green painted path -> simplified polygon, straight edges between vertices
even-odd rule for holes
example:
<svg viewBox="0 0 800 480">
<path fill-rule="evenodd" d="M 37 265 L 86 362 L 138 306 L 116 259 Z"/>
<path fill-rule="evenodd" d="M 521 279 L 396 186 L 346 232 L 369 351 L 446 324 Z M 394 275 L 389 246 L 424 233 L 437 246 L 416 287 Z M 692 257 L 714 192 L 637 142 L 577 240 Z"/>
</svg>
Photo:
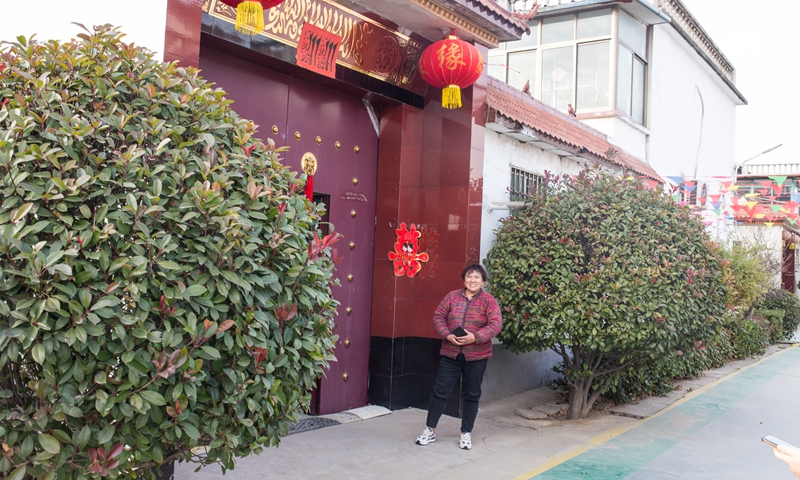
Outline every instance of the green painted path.
<svg viewBox="0 0 800 480">
<path fill-rule="evenodd" d="M 640 423 L 609 441 L 535 476 L 537 480 L 591 479 L 595 480 L 688 478 L 695 479 L 737 478 L 746 479 L 793 479 L 785 465 L 773 458 L 771 448 L 760 442 L 762 436 L 772 434 L 800 446 L 800 348 L 791 348 L 763 360 L 705 387 L 689 398 Z"/>
</svg>

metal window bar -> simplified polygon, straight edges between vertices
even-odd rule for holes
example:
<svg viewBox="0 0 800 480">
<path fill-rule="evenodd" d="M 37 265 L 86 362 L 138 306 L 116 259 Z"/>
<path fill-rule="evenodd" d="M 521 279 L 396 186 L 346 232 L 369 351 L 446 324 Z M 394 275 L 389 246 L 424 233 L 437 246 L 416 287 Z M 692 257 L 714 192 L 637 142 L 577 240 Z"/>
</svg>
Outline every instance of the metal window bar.
<svg viewBox="0 0 800 480">
<path fill-rule="evenodd" d="M 544 184 L 544 177 L 515 167 L 511 167 L 510 196 L 510 201 L 522 201 L 541 191 Z"/>
</svg>

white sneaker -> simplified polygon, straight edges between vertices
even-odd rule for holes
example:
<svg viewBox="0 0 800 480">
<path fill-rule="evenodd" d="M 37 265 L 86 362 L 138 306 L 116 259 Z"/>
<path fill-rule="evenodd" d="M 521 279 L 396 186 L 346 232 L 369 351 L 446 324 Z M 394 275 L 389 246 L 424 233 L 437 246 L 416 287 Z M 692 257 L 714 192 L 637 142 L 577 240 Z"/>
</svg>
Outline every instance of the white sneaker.
<svg viewBox="0 0 800 480">
<path fill-rule="evenodd" d="M 459 444 L 459 447 L 462 449 L 471 450 L 472 446 L 471 437 L 471 433 L 461 433 Z"/>
<path fill-rule="evenodd" d="M 436 439 L 434 431 L 427 427 L 422 433 L 416 440 L 416 444 L 421 445 L 426 445 L 435 442 Z"/>
</svg>

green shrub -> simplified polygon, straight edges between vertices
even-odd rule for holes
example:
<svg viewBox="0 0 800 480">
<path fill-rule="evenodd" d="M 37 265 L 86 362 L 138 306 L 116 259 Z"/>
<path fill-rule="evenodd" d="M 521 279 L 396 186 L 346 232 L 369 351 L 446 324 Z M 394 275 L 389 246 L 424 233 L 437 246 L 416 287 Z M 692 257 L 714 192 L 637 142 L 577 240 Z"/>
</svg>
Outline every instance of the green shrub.
<svg viewBox="0 0 800 480">
<path fill-rule="evenodd" d="M 784 310 L 779 309 L 765 310 L 757 309 L 754 314 L 754 317 L 757 318 L 766 323 L 768 331 L 768 342 L 773 344 L 779 342 L 784 337 L 783 322 L 785 314 Z"/>
<path fill-rule="evenodd" d="M 66 479 L 133 476 L 147 468 L 189 456 L 191 447 L 209 446 L 202 461 L 233 469 L 235 456 L 244 456 L 276 443 L 310 401 L 309 392 L 333 353 L 332 319 L 336 305 L 331 295 L 330 237 L 316 238 L 320 211 L 300 194 L 303 183 L 278 161 L 274 147 L 255 140 L 255 125 L 236 116 L 222 92 L 200 78 L 196 69 L 153 61 L 151 53 L 121 42 L 120 34 L 106 26 L 71 43 L 30 43 L 23 38 L 0 47 L 0 169 L 0 429 L 4 450 L 0 458 L 0 477 Z"/>
<path fill-rule="evenodd" d="M 769 266 L 765 262 L 764 245 L 748 245 L 740 241 L 734 241 L 723 248 L 722 253 L 726 261 L 726 280 L 729 285 L 727 292 L 726 303 L 730 308 L 742 310 L 749 314 L 754 305 L 761 300 L 773 285 L 773 277 L 769 270 Z"/>
<path fill-rule="evenodd" d="M 730 340 L 732 347 L 731 357 L 735 359 L 741 359 L 763 354 L 770 339 L 771 327 L 768 321 L 762 317 L 752 316 L 754 317 L 739 317 L 729 320 L 725 327 L 730 332 Z"/>
<path fill-rule="evenodd" d="M 503 308 L 504 327 L 499 336 L 505 347 L 514 352 L 550 349 L 562 356 L 562 370 L 571 393 L 567 419 L 586 416 L 598 395 L 612 387 L 615 372 L 638 360 L 656 358 L 678 350 L 686 351 L 714 336 L 716 319 L 724 314 L 726 290 L 718 247 L 709 240 L 702 222 L 686 208 L 681 207 L 659 189 L 646 189 L 638 179 L 606 173 L 596 168 L 585 170 L 576 176 L 548 177 L 544 193 L 531 198 L 529 204 L 502 222 L 486 261 L 491 279 L 491 290 Z"/>
<path fill-rule="evenodd" d="M 767 293 L 762 301 L 757 305 L 756 309 L 779 309 L 784 311 L 782 327 L 776 341 L 788 341 L 794 336 L 800 324 L 800 298 L 794 294 L 782 289 L 772 289 Z"/>
<path fill-rule="evenodd" d="M 685 351 L 672 352 L 664 356 L 651 360 L 640 360 L 634 363 L 619 373 L 613 385 L 604 395 L 618 403 L 626 403 L 642 397 L 666 395 L 674 389 L 674 381 L 684 379 L 696 377 L 706 370 L 722 366 L 729 360 L 732 352 L 732 347 L 729 340 L 729 332 L 719 324 L 717 333 L 702 345 Z"/>
</svg>

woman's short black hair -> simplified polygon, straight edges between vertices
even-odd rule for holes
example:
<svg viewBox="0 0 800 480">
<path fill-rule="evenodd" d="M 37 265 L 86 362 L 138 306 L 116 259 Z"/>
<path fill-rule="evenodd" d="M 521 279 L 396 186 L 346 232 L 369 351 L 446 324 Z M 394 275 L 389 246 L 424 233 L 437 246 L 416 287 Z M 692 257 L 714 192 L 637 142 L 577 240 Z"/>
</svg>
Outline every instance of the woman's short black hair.
<svg viewBox="0 0 800 480">
<path fill-rule="evenodd" d="M 487 278 L 487 274 L 484 268 L 479 264 L 473 264 L 468 266 L 462 271 L 461 276 L 462 280 L 466 280 L 465 279 L 467 275 L 473 272 L 478 272 L 482 275 L 482 280 L 485 282 Z"/>
</svg>

